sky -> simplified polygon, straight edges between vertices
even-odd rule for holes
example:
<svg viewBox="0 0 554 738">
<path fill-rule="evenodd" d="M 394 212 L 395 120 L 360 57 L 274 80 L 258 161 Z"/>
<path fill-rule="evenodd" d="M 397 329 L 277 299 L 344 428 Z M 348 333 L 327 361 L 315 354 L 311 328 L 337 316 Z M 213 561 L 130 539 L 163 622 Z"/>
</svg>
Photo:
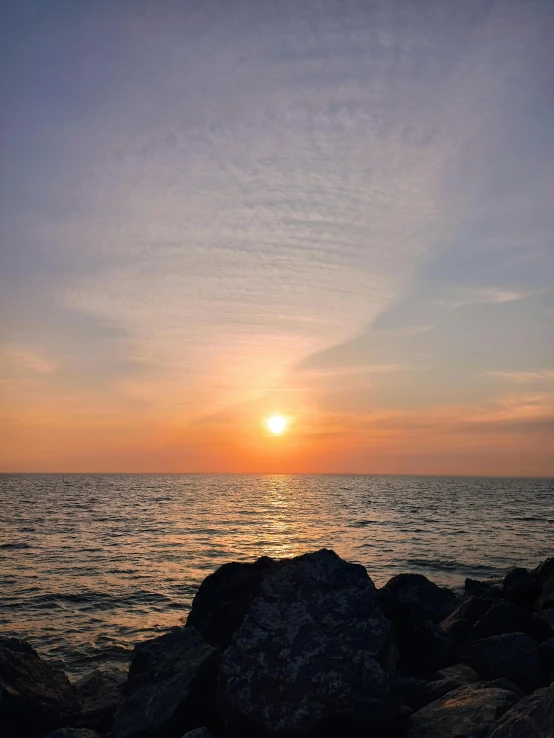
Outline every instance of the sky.
<svg viewBox="0 0 554 738">
<path fill-rule="evenodd" d="M 554 6 L 550 0 L 235 0 L 80 0 L 7 0 L 0 11 L 0 157 L 0 470 L 30 472 L 314 472 L 554 476 Z M 264 420 L 277 413 L 289 419 L 283 435 L 270 435 Z"/>
</svg>

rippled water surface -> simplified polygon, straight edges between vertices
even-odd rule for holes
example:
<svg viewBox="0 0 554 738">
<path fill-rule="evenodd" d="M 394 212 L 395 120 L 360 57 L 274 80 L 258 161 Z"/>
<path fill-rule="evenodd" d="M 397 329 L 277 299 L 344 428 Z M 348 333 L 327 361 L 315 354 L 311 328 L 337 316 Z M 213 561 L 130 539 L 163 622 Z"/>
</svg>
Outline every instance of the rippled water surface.
<svg viewBox="0 0 554 738">
<path fill-rule="evenodd" d="M 0 631 L 26 637 L 44 655 L 60 662 L 74 677 L 104 662 L 126 661 L 134 643 L 178 625 L 185 617 L 196 588 L 206 575 L 228 560 L 252 560 L 263 554 L 275 557 L 289 556 L 326 546 L 334 548 L 342 557 L 363 564 L 378 586 L 399 571 L 419 571 L 441 585 L 459 586 L 466 576 L 485 578 L 502 574 L 513 565 L 533 566 L 554 552 L 554 480 L 356 476 L 67 475 L 1 475 L 0 480 L 1 511 L 0 544 Z"/>
</svg>

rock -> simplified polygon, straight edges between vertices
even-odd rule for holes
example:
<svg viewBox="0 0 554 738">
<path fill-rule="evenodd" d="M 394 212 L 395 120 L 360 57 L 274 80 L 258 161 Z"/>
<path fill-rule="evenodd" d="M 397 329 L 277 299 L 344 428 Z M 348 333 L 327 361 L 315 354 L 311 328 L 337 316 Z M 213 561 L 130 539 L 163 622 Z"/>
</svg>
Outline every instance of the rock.
<svg viewBox="0 0 554 738">
<path fill-rule="evenodd" d="M 514 704 L 515 698 L 511 692 L 502 689 L 467 686 L 462 686 L 450 692 L 443 697 L 429 704 L 413 714 L 411 720 L 411 728 L 408 733 L 408 738 L 484 738 L 500 716 Z"/>
<path fill-rule="evenodd" d="M 71 723 L 80 710 L 77 692 L 63 673 L 53 669 L 39 657 L 35 650 L 25 641 L 15 638 L 0 638 L 0 722 L 3 738 L 25 738 L 29 736 L 41 735 L 48 731 Z"/>
<path fill-rule="evenodd" d="M 100 738 L 99 734 L 92 730 L 80 728 L 61 728 L 49 733 L 42 738 Z"/>
<path fill-rule="evenodd" d="M 238 630 L 251 603 L 258 593 L 261 580 L 264 574 L 276 564 L 270 557 L 262 557 L 253 563 L 243 563 L 233 562 L 225 564 L 204 580 L 194 598 L 185 627 L 194 627 L 210 645 L 220 648 L 225 648 L 230 644 L 233 634 Z"/>
<path fill-rule="evenodd" d="M 535 620 L 539 622 L 542 626 L 547 625 L 554 631 L 554 608 L 537 611 L 533 616 Z"/>
<path fill-rule="evenodd" d="M 126 690 L 127 695 L 117 710 L 113 725 L 108 734 L 108 738 L 152 738 L 160 736 L 178 736 L 200 726 L 213 724 L 215 717 L 215 698 L 219 657 L 217 650 L 207 644 L 194 628 L 178 630 L 139 644 L 135 648 L 129 672 L 129 680 Z"/>
<path fill-rule="evenodd" d="M 518 701 L 525 696 L 525 692 L 519 687 L 511 681 L 505 678 L 497 678 L 497 679 L 486 681 L 479 681 L 476 686 L 479 686 L 487 688 L 498 688 L 512 692 Z"/>
<path fill-rule="evenodd" d="M 472 596 L 465 601 L 445 619 L 441 622 L 440 626 L 445 633 L 461 644 L 466 641 L 475 623 L 482 618 L 489 609 L 495 604 L 496 600 Z"/>
<path fill-rule="evenodd" d="M 474 642 L 469 642 L 463 650 L 463 661 L 477 671 L 480 676 L 486 679 L 506 678 L 526 690 L 530 690 L 536 686 L 540 676 L 538 648 L 536 642 L 528 635 L 521 633 L 512 633 L 503 635 L 494 636 Z"/>
<path fill-rule="evenodd" d="M 186 733 L 182 738 L 213 738 L 212 733 L 208 729 L 203 727 L 204 728 L 199 728 L 192 731 Z"/>
<path fill-rule="evenodd" d="M 531 614 L 510 602 L 501 601 L 494 604 L 475 624 L 470 633 L 470 639 L 474 640 L 509 633 L 525 633 L 540 640 L 551 637 L 552 633 L 550 627 L 537 621 Z"/>
<path fill-rule="evenodd" d="M 470 597 L 473 596 L 485 599 L 502 599 L 503 593 L 502 589 L 487 582 L 483 582 L 469 578 L 466 578 L 464 586 L 466 596 Z"/>
<path fill-rule="evenodd" d="M 77 681 L 74 685 L 81 699 L 82 710 L 77 720 L 78 726 L 93 729 L 101 733 L 106 732 L 112 723 L 117 707 L 123 696 L 123 689 L 128 675 L 118 670 L 104 671 L 96 670 Z"/>
<path fill-rule="evenodd" d="M 543 688 L 524 698 L 504 714 L 496 724 L 488 738 L 552 738 L 554 734 L 554 688 Z"/>
<path fill-rule="evenodd" d="M 554 575 L 554 557 L 552 557 L 547 559 L 538 566 L 535 570 L 539 577 L 542 582 Z"/>
<path fill-rule="evenodd" d="M 554 608 L 554 573 L 549 578 L 545 579 L 542 586 L 542 592 L 536 603 L 536 610 L 546 610 Z"/>
<path fill-rule="evenodd" d="M 539 649 L 539 658 L 541 669 L 542 682 L 545 684 L 549 684 L 554 681 L 554 638 L 551 639 L 540 644 Z"/>
<path fill-rule="evenodd" d="M 399 658 L 399 666 L 409 673 L 427 675 L 431 674 L 439 669 L 456 664 L 460 659 L 459 645 L 444 632 L 441 628 L 430 621 L 413 626 L 400 626 L 396 624 L 395 630 L 398 638 Z"/>
<path fill-rule="evenodd" d="M 411 709 L 416 710 L 440 698 L 459 687 L 478 682 L 480 677 L 470 666 L 459 664 L 437 671 L 429 681 L 407 676 L 399 676 L 395 683 L 395 694 L 401 703 L 408 705 Z"/>
<path fill-rule="evenodd" d="M 263 576 L 259 596 L 253 602 L 240 629 L 222 657 L 218 696 L 218 703 L 228 731 L 241 734 L 253 729 L 263 736 L 292 735 L 298 737 L 318 734 L 332 726 L 344 734 L 372 731 L 378 736 L 393 718 L 391 685 L 396 655 L 391 627 L 378 606 L 375 586 L 362 566 L 345 562 L 332 551 L 324 550 L 282 561 Z"/>
<path fill-rule="evenodd" d="M 524 568 L 514 568 L 508 573 L 503 582 L 503 594 L 504 598 L 518 605 L 532 609 L 542 590 L 542 585 L 540 577 L 537 572 L 530 572 Z"/>
<path fill-rule="evenodd" d="M 406 623 L 417 624 L 430 620 L 435 623 L 442 621 L 456 608 L 456 595 L 450 590 L 439 587 L 420 574 L 400 574 L 389 580 L 385 586 L 378 591 L 378 600 L 384 614 L 391 620 Z"/>
</svg>

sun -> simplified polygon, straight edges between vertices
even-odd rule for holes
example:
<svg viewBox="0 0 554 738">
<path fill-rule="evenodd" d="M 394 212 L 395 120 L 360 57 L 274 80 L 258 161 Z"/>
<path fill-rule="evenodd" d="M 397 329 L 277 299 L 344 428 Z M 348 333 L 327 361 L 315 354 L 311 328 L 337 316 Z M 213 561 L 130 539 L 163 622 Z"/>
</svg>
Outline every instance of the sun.
<svg viewBox="0 0 554 738">
<path fill-rule="evenodd" d="M 270 431 L 274 434 L 281 434 L 284 430 L 287 424 L 287 421 L 285 417 L 278 415 L 271 417 L 267 419 L 267 425 Z"/>
</svg>

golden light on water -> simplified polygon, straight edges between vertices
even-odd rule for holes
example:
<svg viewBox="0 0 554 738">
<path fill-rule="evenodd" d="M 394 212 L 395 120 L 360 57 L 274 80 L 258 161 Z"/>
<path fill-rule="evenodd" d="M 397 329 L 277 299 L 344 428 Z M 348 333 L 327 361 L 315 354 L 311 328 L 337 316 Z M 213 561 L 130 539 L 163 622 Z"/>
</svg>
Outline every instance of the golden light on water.
<svg viewBox="0 0 554 738">
<path fill-rule="evenodd" d="M 267 419 L 267 425 L 269 429 L 272 433 L 277 435 L 282 433 L 285 429 L 287 424 L 287 420 L 284 416 L 276 415 Z"/>
</svg>

